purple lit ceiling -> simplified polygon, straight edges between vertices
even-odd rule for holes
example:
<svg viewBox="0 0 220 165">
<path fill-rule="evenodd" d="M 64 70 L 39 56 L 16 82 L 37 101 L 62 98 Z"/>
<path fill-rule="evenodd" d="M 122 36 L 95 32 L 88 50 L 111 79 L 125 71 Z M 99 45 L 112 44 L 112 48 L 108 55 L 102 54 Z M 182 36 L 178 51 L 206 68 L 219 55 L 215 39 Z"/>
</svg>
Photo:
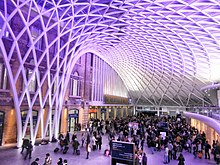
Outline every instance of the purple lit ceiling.
<svg viewBox="0 0 220 165">
<path fill-rule="evenodd" d="M 10 12 L 5 21 L 9 22 L 17 13 L 25 26 L 24 29 L 12 37 L 16 44 L 24 32 L 30 34 L 29 27 L 37 21 L 41 22 L 41 29 L 43 29 L 42 37 L 46 40 L 47 34 L 52 29 L 57 29 L 57 37 L 55 41 L 64 36 L 68 39 L 64 45 L 67 51 L 64 61 L 68 59 L 67 56 L 72 53 L 72 59 L 83 52 L 94 52 L 111 65 L 120 76 L 128 89 L 129 94 L 137 104 L 145 104 L 157 106 L 166 105 L 173 105 L 182 106 L 212 104 L 205 94 L 200 89 L 204 86 L 220 80 L 220 2 L 217 0 L 77 0 L 9 0 L 4 0 L 1 7 L 9 5 L 15 9 Z M 42 56 L 47 56 L 48 51 L 54 44 L 43 42 L 47 45 Z M 0 17 L 6 18 L 6 14 L 3 12 Z M 52 61 L 48 61 L 48 69 Z"/>
</svg>

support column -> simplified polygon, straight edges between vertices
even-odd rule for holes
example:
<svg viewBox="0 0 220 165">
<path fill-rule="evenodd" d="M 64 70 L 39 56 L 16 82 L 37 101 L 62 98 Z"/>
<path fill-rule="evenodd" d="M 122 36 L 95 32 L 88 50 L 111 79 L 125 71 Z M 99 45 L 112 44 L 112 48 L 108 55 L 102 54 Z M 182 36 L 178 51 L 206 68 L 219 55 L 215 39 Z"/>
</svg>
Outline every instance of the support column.
<svg viewBox="0 0 220 165">
<path fill-rule="evenodd" d="M 120 116 L 123 117 L 124 111 L 123 113 L 124 109 L 122 108 L 120 108 Z"/>
<path fill-rule="evenodd" d="M 82 128 L 83 126 L 83 108 L 79 108 L 79 113 L 78 120 L 81 125 Z"/>
<path fill-rule="evenodd" d="M 157 107 L 155 108 L 157 112 L 157 116 L 161 115 L 160 114 L 159 109 L 159 107 Z"/>
<path fill-rule="evenodd" d="M 109 108 L 106 108 L 106 118 L 108 121 L 109 117 Z"/>
<path fill-rule="evenodd" d="M 16 140 L 16 124 L 17 126 L 16 119 L 16 114 L 15 109 L 11 108 L 13 109 L 7 109 L 6 113 L 4 110 L 5 114 L 4 123 L 3 133 L 3 137 L 2 144 L 3 145 L 10 143 L 14 143 Z"/>
<path fill-rule="evenodd" d="M 68 109 L 66 108 L 64 108 L 62 112 L 61 119 L 61 133 L 66 133 L 67 132 L 67 128 L 68 114 Z"/>
<path fill-rule="evenodd" d="M 84 104 L 83 108 L 84 107 L 83 111 L 82 122 L 82 129 L 83 131 L 86 127 L 87 129 L 87 125 L 89 116 L 89 108 L 86 104 L 86 102 L 82 103 Z"/>
<path fill-rule="evenodd" d="M 97 107 L 97 119 L 100 119 L 101 117 L 101 107 Z"/>
<path fill-rule="evenodd" d="M 133 115 L 136 115 L 136 108 L 137 107 L 133 106 Z"/>
<path fill-rule="evenodd" d="M 217 93 L 218 105 L 220 108 L 220 90 L 218 90 Z"/>
<path fill-rule="evenodd" d="M 117 115 L 117 108 L 114 107 L 113 110 L 114 114 L 113 118 L 115 119 Z"/>
</svg>

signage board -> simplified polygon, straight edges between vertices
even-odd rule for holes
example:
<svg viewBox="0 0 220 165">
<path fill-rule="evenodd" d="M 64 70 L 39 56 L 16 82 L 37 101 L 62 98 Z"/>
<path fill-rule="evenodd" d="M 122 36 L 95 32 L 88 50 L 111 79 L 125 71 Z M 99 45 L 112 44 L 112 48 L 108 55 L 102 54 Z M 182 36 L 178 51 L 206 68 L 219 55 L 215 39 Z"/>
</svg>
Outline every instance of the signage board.
<svg viewBox="0 0 220 165">
<path fill-rule="evenodd" d="M 97 109 L 89 109 L 89 113 L 97 113 Z"/>
<path fill-rule="evenodd" d="M 134 143 L 126 142 L 117 141 L 113 141 L 112 144 L 112 159 L 120 160 L 126 162 L 134 162 L 134 158 L 135 154 L 134 150 L 135 146 L 134 148 Z"/>
<path fill-rule="evenodd" d="M 102 108 L 101 111 L 102 113 L 106 113 L 106 109 L 104 108 Z"/>
<path fill-rule="evenodd" d="M 166 132 L 160 132 L 161 137 L 164 139 L 166 138 L 167 134 Z"/>
<path fill-rule="evenodd" d="M 158 124 L 158 128 L 167 130 L 168 128 L 168 123 L 164 122 L 159 122 Z"/>
<path fill-rule="evenodd" d="M 78 114 L 69 114 L 69 117 L 72 118 L 78 118 Z"/>
</svg>

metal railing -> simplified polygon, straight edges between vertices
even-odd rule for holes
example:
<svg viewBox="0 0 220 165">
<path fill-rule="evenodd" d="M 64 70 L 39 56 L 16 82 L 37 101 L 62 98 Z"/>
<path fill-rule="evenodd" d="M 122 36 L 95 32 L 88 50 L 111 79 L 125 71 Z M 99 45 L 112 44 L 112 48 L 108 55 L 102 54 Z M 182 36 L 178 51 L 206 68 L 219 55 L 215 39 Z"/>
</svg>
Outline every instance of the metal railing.
<svg viewBox="0 0 220 165">
<path fill-rule="evenodd" d="M 211 110 L 207 109 L 191 109 L 187 111 L 189 112 L 196 113 L 202 115 L 215 119 L 220 121 L 220 109 Z"/>
</svg>

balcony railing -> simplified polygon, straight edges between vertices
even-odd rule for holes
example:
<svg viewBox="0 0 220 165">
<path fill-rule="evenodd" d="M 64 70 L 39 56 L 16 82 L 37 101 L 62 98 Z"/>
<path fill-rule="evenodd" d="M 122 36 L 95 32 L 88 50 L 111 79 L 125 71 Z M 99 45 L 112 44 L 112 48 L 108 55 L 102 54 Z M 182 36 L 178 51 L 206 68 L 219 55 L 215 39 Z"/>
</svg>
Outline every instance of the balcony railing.
<svg viewBox="0 0 220 165">
<path fill-rule="evenodd" d="M 196 113 L 202 115 L 215 119 L 220 121 L 220 108 L 218 109 L 213 109 L 215 110 L 211 109 L 213 110 L 207 109 L 190 109 L 188 112 Z"/>
</svg>

